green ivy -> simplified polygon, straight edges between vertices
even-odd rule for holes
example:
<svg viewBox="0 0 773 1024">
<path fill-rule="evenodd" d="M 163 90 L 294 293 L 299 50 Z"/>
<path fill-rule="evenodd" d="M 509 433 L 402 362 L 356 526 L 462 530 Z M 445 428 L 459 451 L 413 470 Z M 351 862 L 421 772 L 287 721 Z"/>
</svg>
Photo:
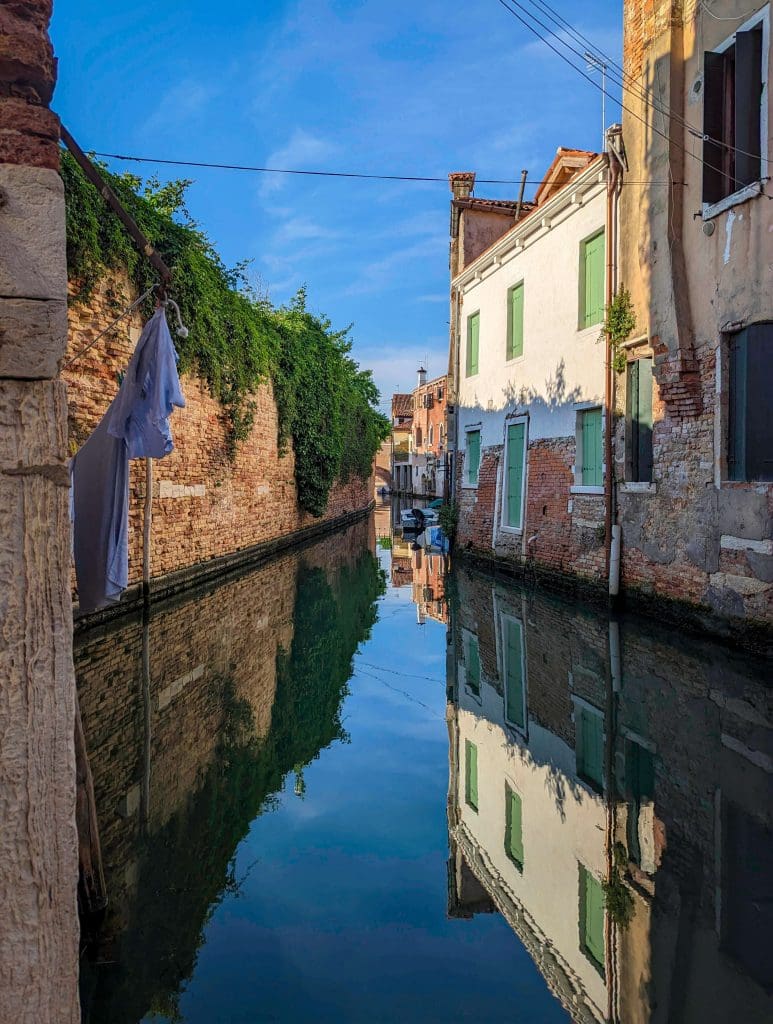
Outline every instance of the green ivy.
<svg viewBox="0 0 773 1024">
<path fill-rule="evenodd" d="M 172 292 L 190 333 L 186 339 L 176 338 L 181 370 L 199 375 L 222 406 L 231 458 L 249 435 L 255 416 L 254 392 L 261 382 L 271 381 L 279 409 L 279 451 L 294 447 L 298 500 L 302 508 L 317 516 L 324 513 L 334 480 L 369 476 L 376 451 L 389 433 L 389 421 L 376 410 L 380 398 L 370 371 L 362 371 L 350 356 L 349 331 L 333 331 L 330 321 L 307 310 L 303 288 L 288 306 L 277 308 L 248 286 L 245 263 L 229 270 L 208 238 L 192 220 L 184 205 L 188 179 L 160 185 L 156 178 L 144 183 L 134 174 L 115 175 L 101 167 L 104 176 L 173 273 Z M 61 168 L 66 194 L 68 274 L 77 287 L 73 302 L 86 302 L 101 279 L 123 268 L 140 294 L 158 280 L 153 269 L 69 154 L 64 153 Z M 125 302 L 125 296 L 114 295 L 116 310 Z M 154 302 L 150 298 L 144 311 L 149 316 Z"/>
<path fill-rule="evenodd" d="M 615 371 L 619 373 L 624 372 L 626 365 L 626 354 L 621 348 L 622 343 L 626 341 L 636 326 L 636 317 L 628 289 L 620 289 L 615 295 L 606 310 L 606 317 L 601 329 L 600 339 L 606 338 L 610 348 L 612 357 L 612 365 Z"/>
</svg>

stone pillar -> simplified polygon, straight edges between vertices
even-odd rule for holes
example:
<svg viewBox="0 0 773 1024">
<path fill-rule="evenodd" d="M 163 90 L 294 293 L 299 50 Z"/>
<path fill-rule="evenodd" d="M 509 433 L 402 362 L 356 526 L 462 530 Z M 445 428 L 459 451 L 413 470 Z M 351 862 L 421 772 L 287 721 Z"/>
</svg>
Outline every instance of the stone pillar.
<svg viewBox="0 0 773 1024">
<path fill-rule="evenodd" d="M 58 372 L 66 341 L 66 247 L 63 187 L 58 172 L 58 121 L 48 108 L 57 70 L 47 31 L 52 0 L 7 0 L 0 9 L 0 907 L 0 1024 L 75 1024 L 78 1019 L 77 835 L 75 826 L 74 683 L 69 582 L 70 563 L 66 392 Z"/>
</svg>

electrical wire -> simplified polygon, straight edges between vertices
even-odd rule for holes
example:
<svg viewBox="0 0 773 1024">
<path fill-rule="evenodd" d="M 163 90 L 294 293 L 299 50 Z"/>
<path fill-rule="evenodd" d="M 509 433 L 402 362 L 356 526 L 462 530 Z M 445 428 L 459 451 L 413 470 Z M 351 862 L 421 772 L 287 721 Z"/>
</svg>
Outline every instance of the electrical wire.
<svg viewBox="0 0 773 1024">
<path fill-rule="evenodd" d="M 163 165 L 260 173 L 270 173 L 353 179 L 440 183 L 447 184 L 447 177 L 431 176 L 416 176 L 351 172 L 273 168 L 227 163 L 222 163 L 175 159 L 156 158 L 132 155 L 92 151 L 94 156 L 130 162 Z M 505 185 L 521 183 L 521 179 L 492 179 L 476 178 L 476 184 L 494 184 Z M 655 185 L 669 186 L 672 182 L 651 180 L 643 181 L 625 180 L 623 184 L 644 186 Z M 537 186 L 543 184 L 543 180 L 527 179 L 526 184 Z"/>
<path fill-rule="evenodd" d="M 708 167 L 740 188 L 744 188 L 748 184 L 741 181 L 732 175 L 702 158 L 656 127 L 609 92 L 581 68 L 577 67 L 572 61 L 537 30 L 528 19 L 534 16 L 516 0 L 496 0 L 500 5 L 541 41 L 562 60 L 595 88 L 620 105 L 622 109 L 638 120 L 649 129 L 704 166 Z M 544 27 L 548 33 L 557 39 L 554 33 L 535 17 L 536 22 Z M 525 13 L 525 18 L 511 7 L 511 3 Z M 574 53 L 580 53 L 568 44 L 562 43 Z M 773 200 L 773 196 L 765 196 Z"/>
</svg>

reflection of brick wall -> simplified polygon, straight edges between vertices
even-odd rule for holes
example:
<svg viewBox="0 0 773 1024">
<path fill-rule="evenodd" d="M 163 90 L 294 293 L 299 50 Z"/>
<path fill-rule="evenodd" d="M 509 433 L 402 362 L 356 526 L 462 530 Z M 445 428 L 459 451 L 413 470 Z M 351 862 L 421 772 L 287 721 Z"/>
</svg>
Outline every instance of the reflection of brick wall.
<svg viewBox="0 0 773 1024">
<path fill-rule="evenodd" d="M 198 378 L 186 374 L 181 381 L 188 406 L 173 413 L 171 422 L 176 451 L 154 465 L 153 548 L 153 576 L 157 576 L 284 535 L 318 522 L 297 506 L 293 452 L 280 457 L 277 448 L 277 412 L 269 383 L 261 386 L 255 395 L 255 424 L 247 440 L 239 445 L 235 461 L 228 460 L 227 435 L 221 407 Z M 124 326 L 102 340 L 67 371 L 71 450 L 77 450 L 95 427 L 118 389 L 117 374 L 126 367 L 141 324 L 135 317 L 131 339 Z M 104 283 L 86 305 L 71 306 L 68 359 L 116 317 L 116 305 Z M 142 578 L 142 513 L 144 498 L 144 464 L 137 460 L 131 465 L 129 583 Z M 332 491 L 325 519 L 366 507 L 373 497 L 373 478 L 338 484 Z"/>
</svg>

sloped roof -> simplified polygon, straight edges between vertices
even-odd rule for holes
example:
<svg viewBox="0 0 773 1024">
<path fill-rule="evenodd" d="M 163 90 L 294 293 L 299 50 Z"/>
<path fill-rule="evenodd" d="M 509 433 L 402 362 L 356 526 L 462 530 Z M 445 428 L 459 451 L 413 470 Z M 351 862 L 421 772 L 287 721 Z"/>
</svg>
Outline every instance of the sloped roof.
<svg viewBox="0 0 773 1024">
<path fill-rule="evenodd" d="M 537 205 L 541 205 L 600 155 L 595 152 L 558 147 L 556 155 L 535 194 L 533 202 Z"/>
<path fill-rule="evenodd" d="M 412 416 L 413 410 L 413 398 L 412 394 L 398 393 L 394 393 L 392 397 L 392 416 Z"/>
</svg>

